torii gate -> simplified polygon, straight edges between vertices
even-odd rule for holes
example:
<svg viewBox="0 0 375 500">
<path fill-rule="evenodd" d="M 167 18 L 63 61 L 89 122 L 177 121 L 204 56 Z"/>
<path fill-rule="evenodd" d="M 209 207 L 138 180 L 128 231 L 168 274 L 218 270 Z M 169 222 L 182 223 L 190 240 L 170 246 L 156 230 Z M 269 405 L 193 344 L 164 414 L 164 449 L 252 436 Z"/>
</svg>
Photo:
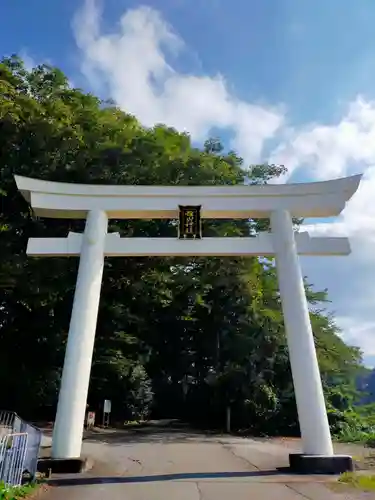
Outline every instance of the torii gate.
<svg viewBox="0 0 375 500">
<path fill-rule="evenodd" d="M 80 458 L 82 438 L 104 262 L 104 257 L 161 256 L 237 256 L 270 255 L 275 256 L 303 447 L 303 454 L 290 455 L 290 465 L 297 470 L 340 472 L 352 469 L 352 457 L 334 455 L 318 364 L 298 255 L 347 255 L 351 252 L 348 237 L 310 237 L 307 232 L 294 233 L 292 217 L 321 218 L 339 215 L 358 188 L 362 175 L 321 182 L 275 185 L 207 186 L 146 186 L 136 185 L 120 186 L 59 183 L 15 176 L 17 187 L 39 217 L 87 219 L 84 234 L 71 233 L 65 238 L 29 238 L 27 254 L 33 256 L 80 256 L 80 261 L 53 435 L 52 457 L 65 459 Z M 118 233 L 107 234 L 108 219 L 178 219 L 180 215 L 180 238 L 121 238 Z M 200 217 L 214 219 L 271 218 L 271 233 L 262 233 L 255 237 L 227 238 L 201 238 L 199 230 Z"/>
</svg>

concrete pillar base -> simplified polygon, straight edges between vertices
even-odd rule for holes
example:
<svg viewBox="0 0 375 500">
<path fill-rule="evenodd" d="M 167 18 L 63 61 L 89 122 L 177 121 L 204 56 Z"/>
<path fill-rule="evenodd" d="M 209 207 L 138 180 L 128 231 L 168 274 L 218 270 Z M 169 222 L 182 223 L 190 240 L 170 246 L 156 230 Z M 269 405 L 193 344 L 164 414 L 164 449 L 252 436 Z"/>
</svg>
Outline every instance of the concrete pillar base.
<svg viewBox="0 0 375 500">
<path fill-rule="evenodd" d="M 44 474 L 48 477 L 52 474 L 73 474 L 80 473 L 88 471 L 92 468 L 94 464 L 92 459 L 87 457 L 79 457 L 81 458 L 59 459 L 49 458 L 39 459 L 37 467 L 38 472 Z"/>
<path fill-rule="evenodd" d="M 345 455 L 331 455 L 329 456 L 323 455 L 289 454 L 289 461 L 291 472 L 301 474 L 340 474 L 346 472 L 352 472 L 354 469 L 353 460 L 351 456 Z"/>
</svg>

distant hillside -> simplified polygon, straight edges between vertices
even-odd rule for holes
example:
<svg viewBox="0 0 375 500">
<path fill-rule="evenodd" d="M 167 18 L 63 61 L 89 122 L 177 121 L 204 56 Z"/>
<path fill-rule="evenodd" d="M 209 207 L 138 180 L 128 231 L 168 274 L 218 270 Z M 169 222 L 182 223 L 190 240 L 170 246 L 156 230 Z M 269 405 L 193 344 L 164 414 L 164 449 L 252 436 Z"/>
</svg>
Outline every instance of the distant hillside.
<svg viewBox="0 0 375 500">
<path fill-rule="evenodd" d="M 372 369 L 367 374 L 359 376 L 357 382 L 357 389 L 364 393 L 364 396 L 360 403 L 364 404 L 375 403 L 375 369 Z"/>
</svg>

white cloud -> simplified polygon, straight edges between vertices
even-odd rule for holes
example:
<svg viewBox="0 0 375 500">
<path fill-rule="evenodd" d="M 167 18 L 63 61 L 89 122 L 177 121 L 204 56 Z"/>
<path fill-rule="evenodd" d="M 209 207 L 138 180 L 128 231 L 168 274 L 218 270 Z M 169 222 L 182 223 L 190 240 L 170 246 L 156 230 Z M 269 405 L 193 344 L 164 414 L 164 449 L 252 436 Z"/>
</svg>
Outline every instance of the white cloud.
<svg viewBox="0 0 375 500">
<path fill-rule="evenodd" d="M 179 73 L 167 59 L 167 55 L 173 61 L 176 56 L 183 54 L 184 43 L 157 11 L 148 7 L 140 7 L 126 11 L 121 17 L 115 31 L 106 34 L 101 31 L 100 12 L 94 0 L 87 0 L 75 18 L 73 25 L 77 43 L 82 53 L 82 69 L 89 79 L 91 83 L 95 82 L 99 88 L 105 83 L 110 95 L 121 108 L 135 115 L 145 126 L 151 126 L 157 123 L 166 123 L 181 131 L 189 131 L 193 140 L 200 141 L 206 139 L 213 127 L 229 130 L 233 135 L 232 146 L 249 162 L 259 162 L 265 140 L 273 137 L 283 122 L 283 113 L 279 110 L 241 101 L 231 94 L 222 75 L 203 76 Z"/>
<path fill-rule="evenodd" d="M 24 49 L 20 51 L 20 56 L 23 60 L 25 67 L 26 70 L 30 72 L 33 71 L 31 70 L 37 66 L 37 64 L 32 56 L 31 57 L 26 49 Z"/>
<path fill-rule="evenodd" d="M 336 124 L 309 124 L 301 128 L 285 127 L 282 107 L 273 108 L 239 100 L 231 93 L 222 75 L 213 76 L 188 74 L 176 71 L 176 58 L 186 51 L 183 41 L 154 9 L 142 7 L 125 11 L 112 33 L 104 33 L 101 23 L 101 14 L 94 0 L 87 0 L 73 21 L 74 32 L 82 57 L 82 70 L 92 85 L 115 100 L 121 108 L 135 115 L 146 126 L 164 123 L 191 134 L 193 140 L 203 141 L 214 127 L 229 131 L 233 137 L 231 145 L 249 162 L 258 162 L 264 152 L 265 141 L 279 134 L 280 143 L 270 156 L 270 162 L 285 164 L 289 170 L 288 176 L 298 171 L 306 178 L 323 180 L 367 171 L 362 184 L 344 212 L 335 222 L 310 226 L 311 233 L 347 235 L 351 238 L 352 254 L 345 258 L 327 258 L 303 259 L 303 266 L 311 281 L 321 288 L 328 287 L 338 322 L 347 341 L 360 346 L 367 356 L 375 355 L 375 251 L 375 204 L 373 198 L 375 191 L 375 103 L 360 97 L 350 104 L 344 117 Z"/>
<path fill-rule="evenodd" d="M 358 97 L 354 102 L 350 103 L 346 116 L 337 124 L 331 125 L 309 124 L 302 130 L 289 129 L 288 134 L 288 139 L 279 145 L 272 154 L 272 161 L 288 165 L 289 176 L 296 170 L 308 166 L 312 175 L 317 179 L 323 179 L 333 178 L 345 175 L 351 170 L 353 165 L 357 171 L 359 165 L 375 163 L 375 102 L 368 102 L 362 97 Z"/>
<path fill-rule="evenodd" d="M 290 140 L 278 147 L 277 154 L 283 153 L 286 165 L 296 170 L 305 168 L 308 161 L 308 173 L 319 179 L 331 178 L 349 175 L 361 165 L 364 175 L 359 188 L 341 215 L 335 221 L 310 225 L 306 225 L 306 229 L 313 235 L 349 236 L 352 250 L 351 255 L 345 258 L 307 259 L 304 263 L 304 269 L 309 278 L 317 285 L 328 288 L 337 323 L 343 329 L 343 336 L 348 343 L 360 346 L 367 357 L 375 354 L 375 202 L 375 103 L 358 99 L 349 106 L 348 114 L 337 125 L 325 126 L 319 125 L 306 127 L 301 133 L 296 132 Z"/>
<path fill-rule="evenodd" d="M 349 345 L 358 345 L 358 341 L 360 340 L 360 346 L 365 353 L 367 358 L 374 357 L 375 355 L 375 318 L 371 321 L 361 320 L 359 323 L 357 318 L 345 316 L 346 317 L 338 317 L 336 320 L 342 329 L 344 334 L 343 337 Z"/>
<path fill-rule="evenodd" d="M 357 250 L 361 253 L 362 257 L 366 254 L 370 259 L 373 253 L 371 249 L 375 249 L 375 205 L 374 201 L 375 189 L 375 165 L 367 167 L 360 184 L 359 188 L 342 213 L 334 222 L 315 224 L 306 226 L 309 231 L 317 235 L 326 235 L 331 234 L 339 236 L 347 235 L 354 240 L 354 246 L 361 243 Z M 345 170 L 339 173 L 345 176 Z"/>
</svg>

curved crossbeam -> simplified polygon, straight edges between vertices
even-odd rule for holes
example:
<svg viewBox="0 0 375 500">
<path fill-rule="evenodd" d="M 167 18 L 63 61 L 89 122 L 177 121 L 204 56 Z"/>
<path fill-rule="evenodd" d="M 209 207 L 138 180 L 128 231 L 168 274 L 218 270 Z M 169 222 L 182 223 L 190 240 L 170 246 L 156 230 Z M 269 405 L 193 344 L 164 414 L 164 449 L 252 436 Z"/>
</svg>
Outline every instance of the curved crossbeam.
<svg viewBox="0 0 375 500">
<path fill-rule="evenodd" d="M 272 212 L 278 210 L 288 210 L 294 217 L 328 217 L 338 215 L 344 208 L 346 203 L 356 191 L 361 179 L 361 175 L 321 182 L 305 183 L 261 185 L 221 186 L 151 186 L 135 185 L 119 186 L 74 184 L 44 181 L 15 175 L 18 188 L 31 205 L 36 215 L 43 217 L 66 218 L 86 218 L 88 212 L 96 208 L 105 212 L 109 218 L 135 218 L 139 219 L 178 218 L 178 205 L 202 205 L 201 218 L 232 218 L 269 217 Z"/>
</svg>

